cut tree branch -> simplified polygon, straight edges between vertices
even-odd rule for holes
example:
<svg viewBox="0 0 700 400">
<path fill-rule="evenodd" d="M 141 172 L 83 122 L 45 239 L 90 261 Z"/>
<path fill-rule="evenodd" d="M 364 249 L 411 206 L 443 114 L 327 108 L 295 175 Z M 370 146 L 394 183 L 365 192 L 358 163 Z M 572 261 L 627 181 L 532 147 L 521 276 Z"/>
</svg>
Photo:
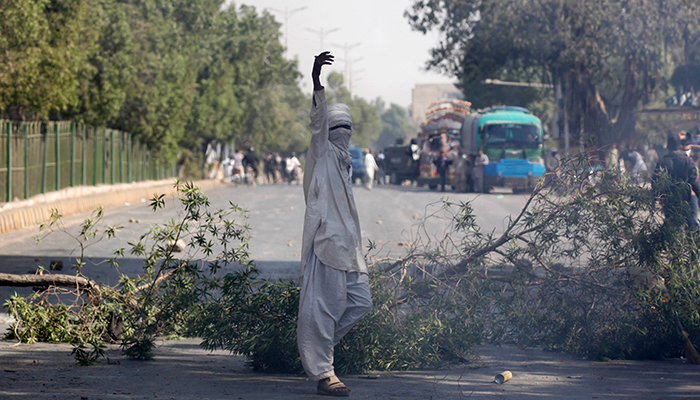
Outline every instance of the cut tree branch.
<svg viewBox="0 0 700 400">
<path fill-rule="evenodd" d="M 97 288 L 100 284 L 86 278 L 73 275 L 59 274 L 44 274 L 40 275 L 32 274 L 16 274 L 0 273 L 0 286 L 23 287 L 59 286 L 68 287 L 82 287 L 87 290 Z"/>
</svg>

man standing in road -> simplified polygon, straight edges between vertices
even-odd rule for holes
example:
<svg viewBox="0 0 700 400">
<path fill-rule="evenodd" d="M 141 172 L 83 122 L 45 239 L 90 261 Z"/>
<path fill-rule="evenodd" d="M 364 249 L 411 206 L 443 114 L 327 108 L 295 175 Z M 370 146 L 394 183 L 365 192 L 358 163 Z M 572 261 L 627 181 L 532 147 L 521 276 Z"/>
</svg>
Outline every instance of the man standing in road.
<svg viewBox="0 0 700 400">
<path fill-rule="evenodd" d="M 258 174 L 258 170 L 259 158 L 255 152 L 254 147 L 250 147 L 247 154 L 244 158 L 243 162 L 246 167 L 250 167 L 254 174 L 254 178 L 257 182 Z"/>
<path fill-rule="evenodd" d="M 366 176 L 365 189 L 370 190 L 372 189 L 375 178 L 375 174 L 379 168 L 370 149 L 367 149 L 364 153 L 365 174 Z"/>
<path fill-rule="evenodd" d="M 438 158 L 434 161 L 436 168 L 436 172 L 440 180 L 441 190 L 443 193 L 445 190 L 450 161 L 447 158 L 445 149 L 442 149 Z"/>
<path fill-rule="evenodd" d="M 238 171 L 239 177 L 242 178 L 245 176 L 244 160 L 244 156 L 242 150 L 238 149 L 234 155 L 233 165 L 235 170 Z"/>
<path fill-rule="evenodd" d="M 312 73 L 313 89 L 310 131 L 312 135 L 303 182 L 306 207 L 302 247 L 302 280 L 297 335 L 299 351 L 302 364 L 309 378 L 318 381 L 317 390 L 319 394 L 335 396 L 348 396 L 350 391 L 335 375 L 333 364 L 334 347 L 371 307 L 371 301 L 367 268 L 362 252 L 359 220 L 352 191 L 351 178 L 352 159 L 348 149 L 352 130 L 352 122 L 348 107 L 343 104 L 326 105 L 324 88 L 320 82 L 321 66 L 333 64 L 333 56 L 328 52 L 324 52 L 315 57 Z"/>
<path fill-rule="evenodd" d="M 682 204 L 671 204 L 668 198 L 664 199 L 664 210 L 667 222 L 671 219 L 671 223 L 680 225 L 684 219 L 690 232 L 698 230 L 698 201 L 696 195 L 700 194 L 700 186 L 697 179 L 698 175 L 695 164 L 690 157 L 688 157 L 683 149 L 680 135 L 675 133 L 669 133 L 667 139 L 667 146 L 669 153 L 662 158 L 658 163 L 655 172 L 658 180 L 658 174 L 665 170 L 668 173 L 673 183 L 681 185 L 683 192 Z M 670 194 L 669 190 L 665 190 L 664 196 Z"/>
<path fill-rule="evenodd" d="M 301 164 L 297 157 L 295 152 L 291 152 L 291 157 L 286 160 L 285 167 L 286 169 L 285 173 L 288 178 L 288 182 L 291 186 L 292 181 L 297 181 L 298 185 L 301 175 Z"/>
<path fill-rule="evenodd" d="M 489 160 L 488 156 L 484 153 L 482 149 L 478 149 L 478 154 L 475 158 L 474 163 L 474 167 L 473 171 L 474 175 L 473 177 L 474 187 L 474 191 L 481 194 L 484 190 L 484 166 L 488 164 Z"/>
</svg>

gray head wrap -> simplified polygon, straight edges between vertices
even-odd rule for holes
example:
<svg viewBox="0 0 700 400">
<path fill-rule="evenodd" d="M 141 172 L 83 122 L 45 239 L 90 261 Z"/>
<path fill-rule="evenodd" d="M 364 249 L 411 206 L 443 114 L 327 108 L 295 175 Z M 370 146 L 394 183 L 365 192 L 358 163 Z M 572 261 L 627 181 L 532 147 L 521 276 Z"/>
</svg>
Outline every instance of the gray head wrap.
<svg viewBox="0 0 700 400">
<path fill-rule="evenodd" d="M 341 161 L 345 164 L 350 164 L 352 160 L 348 150 L 352 131 L 352 121 L 349 108 L 347 105 L 340 103 L 329 105 L 328 111 L 329 141 L 337 147 L 340 151 Z"/>
</svg>

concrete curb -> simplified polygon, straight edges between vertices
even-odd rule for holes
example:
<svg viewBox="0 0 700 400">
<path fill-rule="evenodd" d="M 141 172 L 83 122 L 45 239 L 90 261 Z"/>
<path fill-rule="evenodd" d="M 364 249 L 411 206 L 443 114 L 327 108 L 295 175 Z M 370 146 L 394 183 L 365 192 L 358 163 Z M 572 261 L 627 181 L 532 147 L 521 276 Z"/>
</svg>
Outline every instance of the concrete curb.
<svg viewBox="0 0 700 400">
<path fill-rule="evenodd" d="M 15 207 L 5 207 L 7 210 L 0 210 L 0 234 L 27 227 L 36 225 L 48 219 L 55 208 L 62 216 L 91 211 L 101 206 L 107 208 L 138 202 L 143 198 L 150 199 L 154 193 L 170 195 L 175 194 L 174 180 L 165 180 L 142 183 L 103 186 L 94 190 L 77 190 L 71 187 L 71 192 L 65 192 L 61 195 L 52 196 L 52 198 L 61 200 L 51 201 L 51 198 L 41 201 L 31 200 L 25 201 Z M 200 180 L 193 183 L 203 190 L 223 184 L 218 180 Z"/>
</svg>

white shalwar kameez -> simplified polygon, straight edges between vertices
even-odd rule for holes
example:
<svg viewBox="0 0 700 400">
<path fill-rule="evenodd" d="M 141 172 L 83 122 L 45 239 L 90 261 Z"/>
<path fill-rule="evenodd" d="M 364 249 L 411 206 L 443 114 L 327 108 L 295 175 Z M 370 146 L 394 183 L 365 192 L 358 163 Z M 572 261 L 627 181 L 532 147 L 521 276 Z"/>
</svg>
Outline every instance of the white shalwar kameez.
<svg viewBox="0 0 700 400">
<path fill-rule="evenodd" d="M 302 281 L 297 331 L 299 352 L 303 366 L 310 379 L 319 380 L 335 375 L 333 365 L 333 348 L 341 339 L 371 307 L 371 301 L 366 263 L 362 254 L 360 226 L 351 186 L 351 159 L 348 149 L 352 123 L 347 106 L 337 103 L 328 108 L 325 98 L 325 90 L 314 91 L 310 126 L 312 137 L 310 148 L 307 154 L 306 171 L 303 182 L 306 205 L 302 249 Z M 329 121 L 332 129 L 329 135 Z"/>
<path fill-rule="evenodd" d="M 375 176 L 375 172 L 379 169 L 377 164 L 372 154 L 367 152 L 364 158 L 365 169 L 367 177 L 367 181 L 365 184 L 365 188 L 371 190 L 373 186 Z"/>
</svg>

